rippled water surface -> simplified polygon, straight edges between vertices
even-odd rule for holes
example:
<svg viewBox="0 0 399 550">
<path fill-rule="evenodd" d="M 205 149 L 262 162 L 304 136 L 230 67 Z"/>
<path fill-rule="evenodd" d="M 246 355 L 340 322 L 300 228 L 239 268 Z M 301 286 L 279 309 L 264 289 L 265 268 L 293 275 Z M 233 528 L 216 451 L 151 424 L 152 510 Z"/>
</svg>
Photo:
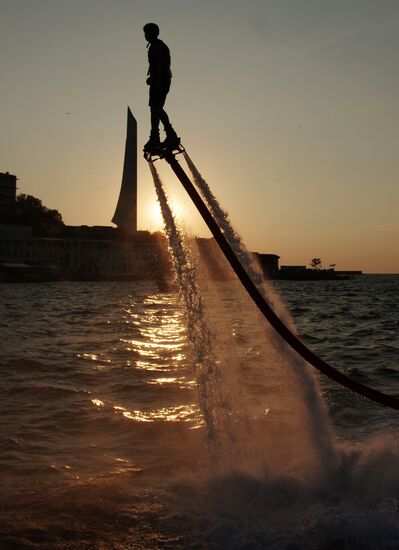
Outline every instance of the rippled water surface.
<svg viewBox="0 0 399 550">
<path fill-rule="evenodd" d="M 249 307 L 234 285 L 219 283 L 202 291 L 218 296 L 208 300 L 215 342 L 215 365 L 235 371 L 240 387 L 229 390 L 224 411 L 232 420 L 226 439 L 233 441 L 226 453 L 246 445 L 236 469 L 215 469 L 210 450 L 210 439 L 199 400 L 194 365 L 198 359 L 186 337 L 186 318 L 176 293 L 162 293 L 150 282 L 1 284 L 0 348 L 1 412 L 0 467 L 1 471 L 0 548 L 105 548 L 262 548 L 283 549 L 399 548 L 399 469 L 397 441 L 399 414 L 367 402 L 323 379 L 319 381 L 340 458 L 340 467 L 312 481 L 301 464 L 311 459 L 299 427 L 309 421 L 295 400 L 295 386 L 283 391 L 285 375 L 276 376 L 276 362 L 259 335 L 268 328 Z M 368 276 L 347 281 L 280 282 L 276 286 L 293 316 L 301 338 L 322 357 L 359 380 L 388 393 L 399 395 L 399 345 L 398 324 L 399 276 Z M 253 453 L 258 465 L 253 471 L 241 463 Z M 246 416 L 247 430 L 236 419 Z"/>
</svg>

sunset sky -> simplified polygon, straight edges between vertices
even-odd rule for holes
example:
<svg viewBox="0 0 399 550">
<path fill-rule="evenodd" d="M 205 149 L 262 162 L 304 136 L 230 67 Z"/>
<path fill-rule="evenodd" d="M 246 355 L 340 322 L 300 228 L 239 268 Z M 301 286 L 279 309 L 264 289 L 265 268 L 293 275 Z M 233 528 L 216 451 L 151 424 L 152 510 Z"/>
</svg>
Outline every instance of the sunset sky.
<svg viewBox="0 0 399 550">
<path fill-rule="evenodd" d="M 142 26 L 152 20 L 162 28 L 160 36 L 171 48 L 173 80 L 166 108 L 184 145 L 251 250 L 280 255 L 282 264 L 306 264 L 315 256 L 340 269 L 361 269 L 367 272 L 399 272 L 399 0 L 173 0 L 0 0 L 0 170 L 17 174 L 20 191 L 40 197 L 46 206 L 60 210 L 67 224 L 110 225 L 120 188 L 128 104 L 138 121 L 139 143 L 144 144 L 149 133 L 148 89 L 146 85 L 147 51 Z M 155 195 L 148 165 L 139 152 L 139 229 L 158 230 L 160 221 L 154 208 Z M 193 234 L 208 235 L 168 168 L 159 164 L 166 186 L 186 229 Z"/>
</svg>

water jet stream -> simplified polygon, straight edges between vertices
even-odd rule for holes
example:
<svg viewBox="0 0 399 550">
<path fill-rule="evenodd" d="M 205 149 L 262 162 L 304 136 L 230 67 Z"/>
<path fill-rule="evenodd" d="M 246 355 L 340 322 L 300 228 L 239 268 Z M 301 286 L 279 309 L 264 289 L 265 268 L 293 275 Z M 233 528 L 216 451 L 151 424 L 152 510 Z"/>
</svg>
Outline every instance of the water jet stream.
<svg viewBox="0 0 399 550">
<path fill-rule="evenodd" d="M 177 226 L 161 181 L 154 164 L 150 162 L 149 164 L 162 214 L 170 253 L 179 286 L 179 292 L 184 304 L 187 321 L 187 335 L 194 348 L 196 354 L 195 371 L 200 403 L 206 425 L 210 447 L 214 464 L 221 470 L 226 470 L 239 465 L 243 458 L 241 454 L 242 448 L 237 440 L 236 433 L 244 433 L 248 423 L 245 413 L 236 414 L 230 402 L 230 398 L 220 382 L 223 374 L 215 357 L 213 347 L 213 340 L 207 322 L 204 304 L 197 283 L 197 276 L 195 267 L 189 248 L 185 245 L 183 235 Z"/>
<path fill-rule="evenodd" d="M 201 356 L 200 362 L 205 359 L 211 363 L 204 363 L 205 369 L 211 372 L 217 369 L 213 354 L 211 338 L 206 324 L 203 303 L 199 294 L 195 269 L 187 248 L 184 244 L 182 236 L 176 225 L 158 174 L 153 163 L 149 163 L 163 217 L 173 262 L 179 283 L 189 322 L 188 336 Z M 316 380 L 306 364 L 297 358 L 273 331 L 269 331 L 269 340 L 280 358 L 285 358 L 296 380 L 296 384 L 305 404 L 304 412 L 306 416 L 304 420 L 309 432 L 311 447 L 317 455 L 320 471 L 330 471 L 337 463 L 336 453 L 332 442 L 331 431 L 324 404 L 320 397 Z M 222 226 L 233 241 L 235 248 L 239 249 L 241 257 L 259 285 L 263 287 L 263 278 L 242 241 L 235 232 L 229 220 L 208 188 L 206 195 L 210 196 L 215 214 L 222 219 Z M 206 422 L 214 439 L 217 433 L 214 420 L 209 409 L 209 394 L 222 391 L 220 374 L 215 376 L 212 380 L 197 373 L 197 380 L 206 379 L 210 386 L 205 385 L 200 387 L 200 399 Z M 224 420 L 225 425 L 221 430 L 232 439 L 234 433 L 239 437 L 246 432 L 235 423 L 234 430 L 231 425 L 227 426 L 226 422 L 231 422 L 229 415 Z M 203 189 L 207 187 L 197 172 L 195 178 Z M 242 443 L 233 451 L 236 455 L 238 447 L 241 453 L 249 450 Z M 220 397 L 215 400 L 220 402 L 225 399 Z M 229 404 L 228 411 L 235 409 Z M 225 403 L 223 406 L 226 414 Z M 222 446 L 219 445 L 219 453 Z"/>
<path fill-rule="evenodd" d="M 215 220 L 234 253 L 251 279 L 253 283 L 269 305 L 279 312 L 279 316 L 283 318 L 285 323 L 289 325 L 292 332 L 296 330 L 291 318 L 271 286 L 266 286 L 266 282 L 259 267 L 234 228 L 227 213 L 223 209 L 207 183 L 198 170 L 186 151 L 183 152 L 184 156 L 193 177 L 193 181 L 199 190 Z M 320 395 L 318 384 L 308 366 L 303 360 L 293 354 L 274 330 L 270 335 L 272 343 L 279 353 L 287 358 L 296 377 L 298 384 L 302 391 L 305 402 L 310 424 L 314 446 L 318 449 L 324 465 L 336 463 L 335 451 L 332 441 L 331 430 L 326 409 Z M 270 295 L 274 295 L 271 301 Z"/>
</svg>

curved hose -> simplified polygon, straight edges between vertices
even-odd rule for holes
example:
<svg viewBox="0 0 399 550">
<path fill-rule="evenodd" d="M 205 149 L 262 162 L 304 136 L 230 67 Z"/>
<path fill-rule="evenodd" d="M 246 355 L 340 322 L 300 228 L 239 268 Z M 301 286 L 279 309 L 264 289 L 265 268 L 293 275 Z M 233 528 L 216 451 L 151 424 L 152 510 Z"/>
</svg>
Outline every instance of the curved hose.
<svg viewBox="0 0 399 550">
<path fill-rule="evenodd" d="M 354 380 L 330 365 L 312 351 L 301 341 L 290 330 L 281 320 L 267 303 L 241 264 L 200 196 L 185 172 L 172 153 L 166 153 L 165 159 L 170 165 L 195 205 L 231 266 L 250 296 L 264 316 L 285 341 L 301 356 L 315 368 L 340 384 L 358 394 L 384 406 L 394 409 L 399 411 L 399 399 L 381 392 Z"/>
</svg>

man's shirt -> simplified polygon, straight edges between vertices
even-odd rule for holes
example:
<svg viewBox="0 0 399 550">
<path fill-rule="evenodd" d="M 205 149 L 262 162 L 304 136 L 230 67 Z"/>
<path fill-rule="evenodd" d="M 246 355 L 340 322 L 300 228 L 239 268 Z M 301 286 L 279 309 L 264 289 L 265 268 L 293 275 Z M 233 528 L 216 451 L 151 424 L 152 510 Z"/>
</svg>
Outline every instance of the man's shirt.
<svg viewBox="0 0 399 550">
<path fill-rule="evenodd" d="M 158 39 L 150 44 L 148 51 L 149 70 L 148 71 L 152 84 L 157 83 L 155 82 L 162 83 L 169 81 L 172 77 L 170 51 L 167 45 L 162 40 Z"/>
</svg>

